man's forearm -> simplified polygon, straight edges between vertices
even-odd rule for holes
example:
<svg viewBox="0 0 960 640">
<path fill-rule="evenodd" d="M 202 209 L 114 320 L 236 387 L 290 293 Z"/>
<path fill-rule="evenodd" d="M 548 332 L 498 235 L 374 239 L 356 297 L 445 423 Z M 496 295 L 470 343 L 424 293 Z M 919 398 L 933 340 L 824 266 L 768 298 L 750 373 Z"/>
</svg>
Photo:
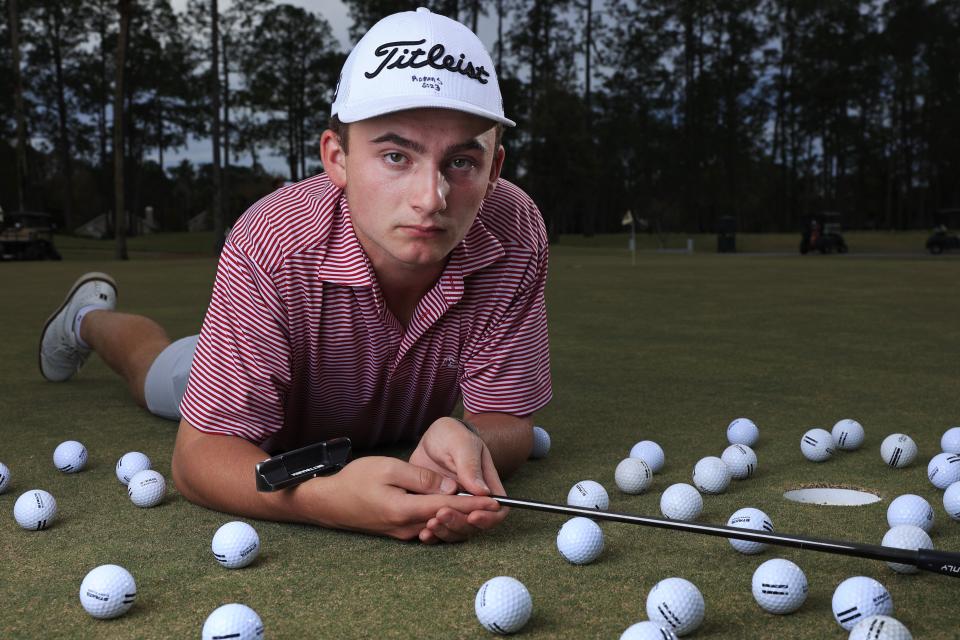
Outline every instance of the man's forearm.
<svg viewBox="0 0 960 640">
<path fill-rule="evenodd" d="M 533 445 L 532 418 L 523 418 L 503 413 L 486 413 L 474 414 L 464 410 L 464 420 L 475 427 L 489 450 L 501 478 L 507 478 L 519 469 L 528 458 Z"/>
</svg>

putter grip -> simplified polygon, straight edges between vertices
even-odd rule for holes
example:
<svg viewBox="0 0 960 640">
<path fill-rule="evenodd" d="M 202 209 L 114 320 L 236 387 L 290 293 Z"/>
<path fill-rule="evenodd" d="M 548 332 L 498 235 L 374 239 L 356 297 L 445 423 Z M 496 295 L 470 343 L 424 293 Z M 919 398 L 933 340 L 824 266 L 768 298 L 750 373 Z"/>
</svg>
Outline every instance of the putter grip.
<svg viewBox="0 0 960 640">
<path fill-rule="evenodd" d="M 923 570 L 949 576 L 960 578 L 960 553 L 942 551 L 938 551 L 933 549 L 917 549 L 918 558 L 916 566 Z"/>
</svg>

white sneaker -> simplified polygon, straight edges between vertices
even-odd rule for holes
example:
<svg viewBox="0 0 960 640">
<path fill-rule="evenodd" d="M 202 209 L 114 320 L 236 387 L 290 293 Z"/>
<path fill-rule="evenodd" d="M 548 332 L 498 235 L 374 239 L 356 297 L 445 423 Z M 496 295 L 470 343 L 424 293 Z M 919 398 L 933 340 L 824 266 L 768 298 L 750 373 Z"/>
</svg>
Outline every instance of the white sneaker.
<svg viewBox="0 0 960 640">
<path fill-rule="evenodd" d="M 41 335 L 39 354 L 39 364 L 42 375 L 49 381 L 59 382 L 68 380 L 80 369 L 92 350 L 80 345 L 74 332 L 73 327 L 77 312 L 88 306 L 94 306 L 112 310 L 116 307 L 117 290 L 115 281 L 107 274 L 96 272 L 90 272 L 82 276 L 74 283 L 61 306 L 48 318 Z"/>
</svg>

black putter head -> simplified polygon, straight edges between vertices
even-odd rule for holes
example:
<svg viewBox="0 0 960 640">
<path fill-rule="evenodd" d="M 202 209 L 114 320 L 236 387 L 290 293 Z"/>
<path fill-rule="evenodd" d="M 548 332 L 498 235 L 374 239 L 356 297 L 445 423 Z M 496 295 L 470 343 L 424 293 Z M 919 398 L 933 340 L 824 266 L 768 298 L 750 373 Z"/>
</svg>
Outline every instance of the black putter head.
<svg viewBox="0 0 960 640">
<path fill-rule="evenodd" d="M 270 492 L 290 487 L 312 478 L 322 475 L 329 475 L 338 471 L 348 462 L 351 450 L 350 438 L 343 437 L 324 441 L 277 455 L 261 462 L 256 465 L 256 481 L 257 491 Z"/>
</svg>

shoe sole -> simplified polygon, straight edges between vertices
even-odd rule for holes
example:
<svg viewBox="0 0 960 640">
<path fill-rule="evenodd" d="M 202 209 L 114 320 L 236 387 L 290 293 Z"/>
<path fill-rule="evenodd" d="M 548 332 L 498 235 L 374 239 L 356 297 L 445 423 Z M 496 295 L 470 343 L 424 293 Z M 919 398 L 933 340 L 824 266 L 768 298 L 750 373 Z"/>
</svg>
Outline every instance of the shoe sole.
<svg viewBox="0 0 960 640">
<path fill-rule="evenodd" d="M 65 308 L 69 303 L 72 297 L 81 286 L 89 282 L 97 280 L 108 282 L 113 288 L 115 292 L 115 298 L 118 298 L 118 289 L 115 280 L 110 276 L 104 273 L 98 272 L 89 272 L 80 277 L 73 285 L 67 294 L 63 302 L 47 319 L 42 330 L 38 350 L 38 367 L 43 377 L 49 381 L 51 381 L 44 373 L 42 367 L 42 349 L 43 339 L 49 326 L 54 320 Z"/>
</svg>

